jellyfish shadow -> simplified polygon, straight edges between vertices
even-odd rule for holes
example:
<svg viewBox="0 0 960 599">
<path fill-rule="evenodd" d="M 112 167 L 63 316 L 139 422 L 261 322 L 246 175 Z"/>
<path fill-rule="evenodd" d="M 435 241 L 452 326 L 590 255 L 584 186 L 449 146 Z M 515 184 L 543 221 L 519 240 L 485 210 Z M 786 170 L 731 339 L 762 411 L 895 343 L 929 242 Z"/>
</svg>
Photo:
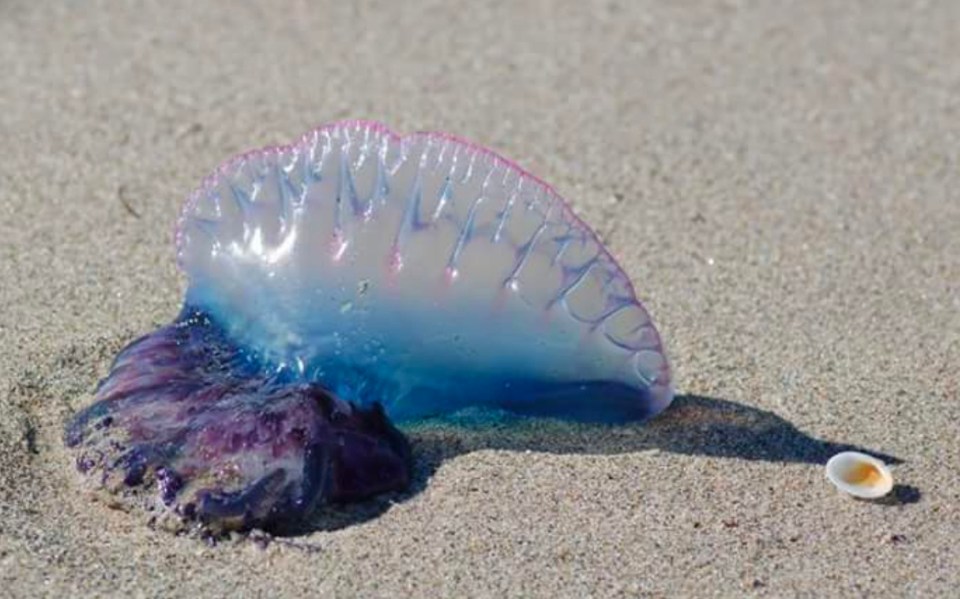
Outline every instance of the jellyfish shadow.
<svg viewBox="0 0 960 599">
<path fill-rule="evenodd" d="M 395 504 L 414 497 L 426 488 L 430 479 L 443 463 L 460 455 L 484 449 L 570 454 L 608 455 L 654 450 L 684 455 L 784 463 L 824 464 L 835 453 L 851 450 L 867 453 L 891 464 L 902 463 L 897 457 L 851 445 L 832 442 L 811 437 L 772 412 L 717 398 L 693 395 L 676 396 L 670 408 L 651 422 L 625 425 L 591 425 L 486 413 L 462 413 L 439 420 L 426 421 L 403 427 L 413 446 L 414 468 L 410 487 L 405 492 L 387 494 L 362 502 L 324 508 L 308 521 L 294 528 L 274 532 L 284 536 L 297 536 L 317 531 L 336 530 L 375 518 Z M 884 505 L 900 505 L 919 501 L 920 490 L 899 486 Z"/>
</svg>

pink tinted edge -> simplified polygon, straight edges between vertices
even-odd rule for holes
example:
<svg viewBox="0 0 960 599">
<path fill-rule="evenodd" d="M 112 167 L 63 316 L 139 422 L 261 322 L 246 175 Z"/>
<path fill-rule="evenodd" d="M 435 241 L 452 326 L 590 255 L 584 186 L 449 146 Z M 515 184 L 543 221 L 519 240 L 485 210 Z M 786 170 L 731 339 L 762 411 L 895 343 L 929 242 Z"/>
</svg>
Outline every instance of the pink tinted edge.
<svg viewBox="0 0 960 599">
<path fill-rule="evenodd" d="M 216 185 L 223 174 L 249 159 L 292 150 L 314 137 L 326 131 L 350 129 L 366 129 L 382 135 L 402 144 L 408 140 L 419 138 L 454 143 L 489 158 L 494 162 L 516 172 L 521 180 L 529 180 L 542 187 L 547 194 L 559 202 L 565 214 L 586 231 L 604 254 L 624 277 L 628 289 L 636 303 L 645 313 L 656 336 L 657 350 L 665 362 L 661 372 L 665 375 L 666 381 L 656 380 L 654 386 L 664 387 L 667 393 L 663 408 L 672 401 L 674 394 L 672 383 L 672 373 L 659 331 L 650 316 L 649 312 L 638 297 L 632 281 L 618 261 L 590 226 L 576 214 L 567 201 L 558 193 L 554 187 L 539 177 L 529 172 L 517 163 L 488 148 L 453 134 L 429 131 L 417 131 L 404 135 L 398 134 L 382 123 L 363 119 L 348 119 L 329 123 L 312 128 L 290 143 L 271 145 L 245 151 L 224 161 L 211 173 L 204 178 L 200 186 L 192 192 L 184 203 L 175 224 L 174 237 L 178 268 L 186 274 L 180 259 L 181 241 L 187 216 L 203 193 Z"/>
</svg>

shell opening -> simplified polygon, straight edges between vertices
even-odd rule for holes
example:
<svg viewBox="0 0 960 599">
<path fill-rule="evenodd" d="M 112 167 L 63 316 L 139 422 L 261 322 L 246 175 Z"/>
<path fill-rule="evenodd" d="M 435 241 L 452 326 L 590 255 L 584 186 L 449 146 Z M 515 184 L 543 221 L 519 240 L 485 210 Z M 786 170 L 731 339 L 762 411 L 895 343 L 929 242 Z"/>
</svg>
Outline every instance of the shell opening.
<svg viewBox="0 0 960 599">
<path fill-rule="evenodd" d="M 893 479 L 889 470 L 883 462 L 871 456 L 857 452 L 844 452 L 831 457 L 826 466 L 826 474 L 829 480 L 839 489 L 853 496 L 866 499 L 874 499 L 882 497 L 889 493 L 893 487 Z"/>
</svg>

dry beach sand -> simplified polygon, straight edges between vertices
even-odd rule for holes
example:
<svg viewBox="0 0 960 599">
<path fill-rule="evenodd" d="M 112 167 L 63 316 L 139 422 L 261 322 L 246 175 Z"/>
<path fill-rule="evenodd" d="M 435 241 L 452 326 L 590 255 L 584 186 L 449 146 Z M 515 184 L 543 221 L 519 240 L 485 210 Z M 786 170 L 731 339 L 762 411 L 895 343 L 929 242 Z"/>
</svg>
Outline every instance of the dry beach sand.
<svg viewBox="0 0 960 599">
<path fill-rule="evenodd" d="M 0 1 L 0 596 L 175 595 L 553 596 L 666 595 L 943 596 L 960 587 L 960 38 L 960 2 L 687 2 L 368 3 L 63 2 Z M 315 124 L 348 117 L 378 119 L 401 131 L 445 129 L 494 148 L 554 184 L 619 256 L 665 337 L 681 398 L 653 424 L 607 429 L 530 422 L 515 429 L 430 428 L 412 432 L 418 459 L 417 482 L 410 492 L 320 514 L 305 535 L 267 544 L 239 537 L 214 546 L 147 528 L 142 514 L 121 512 L 83 496 L 60 435 L 65 420 L 83 405 L 119 347 L 176 315 L 185 281 L 174 269 L 171 229 L 181 200 L 217 163 L 244 149 L 290 140 Z M 841 497 L 824 479 L 822 463 L 846 443 L 899 459 L 894 496 L 875 504 Z"/>
</svg>

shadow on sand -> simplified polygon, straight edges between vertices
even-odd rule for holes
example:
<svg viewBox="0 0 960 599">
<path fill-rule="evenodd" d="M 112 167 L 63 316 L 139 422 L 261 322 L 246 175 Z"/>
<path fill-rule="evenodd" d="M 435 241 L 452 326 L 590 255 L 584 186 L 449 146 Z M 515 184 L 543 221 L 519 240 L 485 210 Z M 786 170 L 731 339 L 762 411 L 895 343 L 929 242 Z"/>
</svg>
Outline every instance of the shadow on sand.
<svg viewBox="0 0 960 599">
<path fill-rule="evenodd" d="M 669 409 L 649 423 L 614 426 L 577 424 L 499 415 L 495 417 L 468 414 L 403 427 L 410 439 L 414 450 L 414 477 L 409 489 L 403 493 L 389 494 L 356 504 L 329 507 L 296 530 L 277 531 L 284 535 L 299 535 L 321 530 L 335 530 L 375 518 L 395 503 L 404 501 L 422 492 L 442 463 L 459 455 L 482 449 L 543 452 L 561 454 L 618 454 L 654 449 L 677 454 L 788 463 L 824 464 L 835 453 L 848 450 L 863 451 L 892 464 L 901 463 L 896 457 L 858 447 L 812 438 L 774 413 L 721 399 L 694 395 L 677 396 Z M 917 488 L 898 485 L 892 494 L 880 502 L 886 506 L 918 502 L 921 493 Z"/>
</svg>

